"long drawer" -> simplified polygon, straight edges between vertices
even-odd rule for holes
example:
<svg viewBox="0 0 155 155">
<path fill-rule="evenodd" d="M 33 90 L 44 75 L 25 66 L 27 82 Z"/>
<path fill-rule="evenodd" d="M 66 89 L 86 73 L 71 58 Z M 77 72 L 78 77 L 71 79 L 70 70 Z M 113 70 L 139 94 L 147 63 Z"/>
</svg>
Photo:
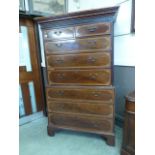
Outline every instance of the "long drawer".
<svg viewBox="0 0 155 155">
<path fill-rule="evenodd" d="M 96 131 L 109 132 L 113 132 L 113 119 L 109 118 L 100 118 L 92 116 L 86 117 L 88 116 L 82 116 L 70 114 L 54 113 L 50 113 L 48 114 L 49 120 L 50 122 L 55 125 L 58 126 L 65 128 L 70 128 L 83 129 Z"/>
<path fill-rule="evenodd" d="M 82 114 L 86 114 L 90 115 L 94 114 L 97 115 L 101 115 L 109 118 L 113 118 L 113 115 L 114 109 L 112 104 L 108 104 L 103 102 L 98 103 L 94 103 L 86 101 L 80 101 L 82 102 L 76 101 L 69 101 L 71 102 L 67 101 L 53 100 L 48 100 L 47 105 L 48 103 L 48 112 L 57 112 L 72 113 L 76 113 L 80 115 Z"/>
<path fill-rule="evenodd" d="M 96 49 L 101 50 L 111 50 L 111 40 L 110 36 L 104 36 L 106 37 L 89 38 L 85 39 L 69 40 L 63 41 L 51 42 L 49 41 L 45 42 L 45 52 L 48 53 L 57 53 L 61 54 L 66 53 L 80 53 L 80 51 L 85 52 L 92 51 Z"/>
<path fill-rule="evenodd" d="M 60 68 L 69 67 L 90 67 L 94 66 L 101 67 L 111 67 L 111 53 L 109 52 L 100 52 L 98 53 L 91 53 L 75 54 L 59 55 L 51 55 L 51 54 L 46 56 L 47 60 L 47 65 L 49 70 L 53 68 L 54 67 L 62 67 Z"/>
<path fill-rule="evenodd" d="M 102 103 L 110 105 L 110 104 L 114 104 L 114 98 L 115 94 L 114 89 L 113 87 L 107 87 L 109 88 L 103 87 L 95 87 L 97 86 L 91 87 L 93 86 L 85 87 L 61 87 L 63 86 L 59 87 L 53 86 L 52 87 L 48 87 L 46 88 L 46 92 L 47 100 L 54 99 L 62 99 L 63 101 L 68 100 L 75 100 L 73 101 L 80 100 L 85 100 L 93 102 L 94 101 L 101 101 Z"/>
<path fill-rule="evenodd" d="M 51 84 L 77 84 L 82 85 L 80 84 L 91 85 L 111 85 L 111 69 L 105 69 L 83 70 L 77 70 L 73 69 L 75 70 L 48 70 L 48 83 Z"/>
</svg>

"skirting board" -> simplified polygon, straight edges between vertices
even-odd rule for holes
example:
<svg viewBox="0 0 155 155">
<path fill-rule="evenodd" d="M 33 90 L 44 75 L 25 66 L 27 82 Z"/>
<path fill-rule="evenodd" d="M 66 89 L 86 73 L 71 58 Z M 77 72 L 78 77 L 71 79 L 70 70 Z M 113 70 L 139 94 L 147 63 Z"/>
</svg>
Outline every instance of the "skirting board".
<svg viewBox="0 0 155 155">
<path fill-rule="evenodd" d="M 115 119 L 115 124 L 120 127 L 123 128 L 124 122 L 124 117 L 123 117 L 120 115 L 116 114 Z"/>
<path fill-rule="evenodd" d="M 40 112 L 34 113 L 34 114 L 23 117 L 19 119 L 19 126 L 26 124 L 35 120 L 43 117 L 44 116 L 42 111 Z"/>
</svg>

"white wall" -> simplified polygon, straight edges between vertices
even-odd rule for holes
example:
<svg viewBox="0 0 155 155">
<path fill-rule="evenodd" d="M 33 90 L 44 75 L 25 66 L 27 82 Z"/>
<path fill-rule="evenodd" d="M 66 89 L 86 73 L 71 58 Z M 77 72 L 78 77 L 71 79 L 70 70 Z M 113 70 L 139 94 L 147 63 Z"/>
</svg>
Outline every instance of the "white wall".
<svg viewBox="0 0 155 155">
<path fill-rule="evenodd" d="M 68 0 L 68 10 L 69 12 L 73 12 L 85 10 L 88 10 L 96 8 L 108 7 L 109 6 L 115 5 L 114 2 L 116 0 L 76 0 L 78 2 L 74 2 L 76 1 L 74 0 Z"/>
<path fill-rule="evenodd" d="M 135 37 L 134 35 L 130 33 L 131 25 L 131 8 L 132 0 L 76 0 L 78 2 L 75 2 L 75 0 L 69 0 L 68 1 L 68 12 L 73 12 L 92 9 L 101 8 L 118 5 L 120 6 L 117 18 L 115 25 L 114 40 L 114 65 L 129 66 L 135 66 L 135 58 L 134 60 L 135 54 Z"/>
</svg>

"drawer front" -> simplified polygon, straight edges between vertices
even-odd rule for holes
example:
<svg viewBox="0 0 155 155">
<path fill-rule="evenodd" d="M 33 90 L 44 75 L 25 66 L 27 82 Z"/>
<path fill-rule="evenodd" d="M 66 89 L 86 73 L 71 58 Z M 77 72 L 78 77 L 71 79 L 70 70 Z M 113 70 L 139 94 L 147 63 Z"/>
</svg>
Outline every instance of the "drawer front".
<svg viewBox="0 0 155 155">
<path fill-rule="evenodd" d="M 47 63 L 48 69 L 55 67 L 84 67 L 95 66 L 110 67 L 111 65 L 111 53 L 109 52 L 102 52 L 98 53 L 93 53 L 77 54 L 60 55 L 47 55 Z"/>
<path fill-rule="evenodd" d="M 111 24 L 109 23 L 95 23 L 97 24 L 93 24 L 78 26 L 76 28 L 76 37 L 81 37 L 90 36 L 97 35 L 110 34 L 111 32 Z"/>
<path fill-rule="evenodd" d="M 58 126 L 75 128 L 84 129 L 99 131 L 108 132 L 113 132 L 113 119 L 109 118 L 100 118 L 91 116 L 91 117 L 82 116 L 70 114 L 54 113 L 49 113 L 49 121 L 53 123 L 53 124 Z"/>
<path fill-rule="evenodd" d="M 107 37 L 90 38 L 86 39 L 69 40 L 65 41 L 53 42 L 45 42 L 45 49 L 46 53 L 58 53 L 62 54 L 67 53 L 76 53 L 81 52 L 78 50 L 82 50 L 82 52 L 86 51 L 88 52 L 92 51 L 96 49 L 101 50 L 111 50 L 111 40 L 109 36 L 105 36 Z"/>
<path fill-rule="evenodd" d="M 111 118 L 113 118 L 113 105 L 103 104 L 105 102 L 101 103 L 92 103 L 84 101 L 82 102 L 75 101 L 73 102 L 62 101 L 56 100 L 58 101 L 54 100 L 49 100 L 48 103 L 48 111 L 51 112 L 55 112 L 53 111 L 57 112 L 72 113 L 84 114 L 88 114 L 92 115 L 93 114 L 97 115 L 101 115 Z"/>
<path fill-rule="evenodd" d="M 95 85 L 111 85 L 111 69 L 103 69 L 101 70 L 60 70 L 48 71 L 48 80 L 49 84 L 78 84 Z"/>
<path fill-rule="evenodd" d="M 50 87 L 46 89 L 46 92 L 47 100 L 54 99 L 62 99 L 63 101 L 66 100 L 75 100 L 73 101 L 80 100 L 87 100 L 92 102 L 95 101 L 100 101 L 105 104 L 114 104 L 114 97 L 115 95 L 114 88 L 109 88 L 109 89 L 93 87 L 87 88 L 81 87 L 83 88 L 74 88 L 56 87 Z"/>
<path fill-rule="evenodd" d="M 43 36 L 44 40 L 50 40 L 65 39 L 74 38 L 74 28 L 72 27 L 69 28 L 57 29 L 48 30 L 44 30 L 43 32 Z"/>
</svg>

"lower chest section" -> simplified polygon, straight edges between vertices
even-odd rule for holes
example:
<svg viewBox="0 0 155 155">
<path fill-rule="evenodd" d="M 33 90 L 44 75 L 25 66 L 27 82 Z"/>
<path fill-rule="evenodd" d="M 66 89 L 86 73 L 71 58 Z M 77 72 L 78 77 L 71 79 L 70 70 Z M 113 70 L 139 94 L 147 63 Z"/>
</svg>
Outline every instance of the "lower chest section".
<svg viewBox="0 0 155 155">
<path fill-rule="evenodd" d="M 68 128 L 80 130 L 86 131 L 85 130 L 96 132 L 113 132 L 114 112 L 114 101 L 115 93 L 114 88 L 109 86 L 110 87 L 81 87 L 64 87 L 52 86 L 54 87 L 50 87 L 46 88 L 47 105 L 48 105 L 49 122 L 56 126 L 57 127 L 64 128 Z"/>
</svg>

